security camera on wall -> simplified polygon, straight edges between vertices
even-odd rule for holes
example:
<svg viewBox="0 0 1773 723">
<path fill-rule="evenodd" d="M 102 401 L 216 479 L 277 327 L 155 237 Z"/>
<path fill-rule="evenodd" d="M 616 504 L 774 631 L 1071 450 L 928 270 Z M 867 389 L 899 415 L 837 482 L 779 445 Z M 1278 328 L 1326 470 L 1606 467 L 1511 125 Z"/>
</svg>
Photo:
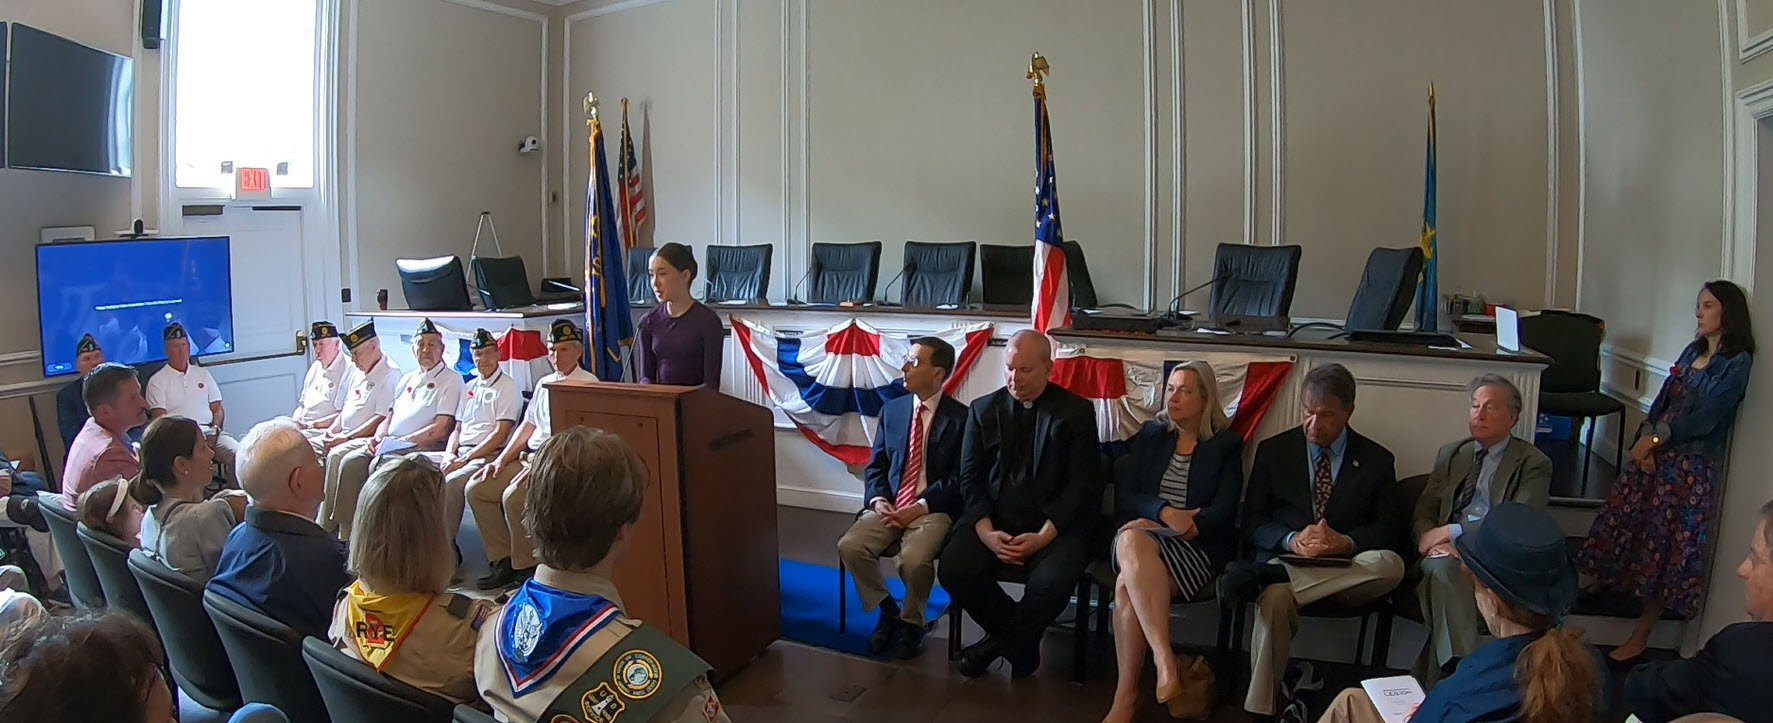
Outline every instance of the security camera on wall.
<svg viewBox="0 0 1773 723">
<path fill-rule="evenodd" d="M 523 154 L 527 154 L 536 152 L 540 150 L 540 139 L 534 136 L 527 136 L 521 142 L 517 150 Z"/>
</svg>

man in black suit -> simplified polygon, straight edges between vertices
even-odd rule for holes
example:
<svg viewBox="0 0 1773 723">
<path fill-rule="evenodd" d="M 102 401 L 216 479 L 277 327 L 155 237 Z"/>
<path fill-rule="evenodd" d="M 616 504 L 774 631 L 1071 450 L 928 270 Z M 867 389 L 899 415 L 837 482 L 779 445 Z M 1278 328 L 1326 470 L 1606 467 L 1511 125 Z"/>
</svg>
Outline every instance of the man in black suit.
<svg viewBox="0 0 1773 723">
<path fill-rule="evenodd" d="M 1386 448 L 1347 427 L 1355 401 L 1355 380 L 1346 368 L 1333 363 L 1309 371 L 1302 384 L 1303 425 L 1261 442 L 1249 477 L 1246 522 L 1257 559 L 1233 564 L 1219 582 L 1220 599 L 1231 603 L 1257 599 L 1252 638 L 1252 678 L 1244 708 L 1257 716 L 1275 716 L 1277 691 L 1287 665 L 1300 607 L 1325 599 L 1351 606 L 1367 604 L 1391 593 L 1405 576 L 1405 565 L 1397 550 L 1403 546 L 1407 522 L 1393 512 L 1394 457 Z"/>
<path fill-rule="evenodd" d="M 975 401 L 968 410 L 959 476 L 967 507 L 957 530 L 943 552 L 939 573 L 941 584 L 989 635 L 963 651 L 958 670 L 968 678 L 983 675 L 999 656 L 1010 660 L 1014 677 L 1030 676 L 1039 665 L 1039 645 L 1046 627 L 1066 606 L 1079 575 L 1091 558 L 1091 534 L 1100 512 L 1103 479 L 1094 409 L 1087 401 L 1047 381 L 1052 367 L 1052 345 L 1043 334 L 1026 330 L 1013 335 L 1005 349 L 1007 386 Z M 1022 601 L 1012 601 L 995 579 L 1006 566 L 1023 569 L 1028 577 Z"/>
<path fill-rule="evenodd" d="M 925 607 L 935 576 L 935 561 L 962 502 L 956 475 L 967 410 L 966 405 L 943 394 L 943 385 L 952 373 L 956 355 L 952 345 L 934 336 L 915 339 L 901 368 L 906 394 L 887 403 L 881 410 L 872 456 L 864 472 L 867 508 L 838 543 L 839 555 L 852 574 L 865 611 L 880 606 L 879 622 L 869 640 L 869 651 L 877 655 L 891 648 L 895 657 L 910 660 L 923 650 Z M 906 587 L 903 608 L 889 596 L 878 558 L 896 552 L 898 574 Z"/>
<path fill-rule="evenodd" d="M 1750 550 L 1736 571 L 1745 582 L 1746 609 L 1751 622 L 1732 624 L 1717 632 L 1692 659 L 1642 664 L 1626 676 L 1624 700 L 1627 710 L 1645 723 L 1660 723 L 1696 713 L 1718 713 L 1749 722 L 1769 720 L 1769 704 L 1773 702 L 1773 668 L 1765 664 L 1769 649 L 1773 651 L 1773 501 L 1761 507 L 1762 518 L 1750 544 Z"/>
</svg>

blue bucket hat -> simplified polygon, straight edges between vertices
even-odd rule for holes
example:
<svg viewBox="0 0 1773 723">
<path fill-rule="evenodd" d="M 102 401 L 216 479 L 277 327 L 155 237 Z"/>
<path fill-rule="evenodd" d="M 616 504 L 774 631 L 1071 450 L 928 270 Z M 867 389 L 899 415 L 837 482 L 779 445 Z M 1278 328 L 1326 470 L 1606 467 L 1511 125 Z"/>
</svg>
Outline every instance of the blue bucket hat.
<svg viewBox="0 0 1773 723">
<path fill-rule="evenodd" d="M 1563 532 L 1545 510 L 1513 502 L 1494 506 L 1482 522 L 1461 535 L 1455 543 L 1460 559 L 1475 579 L 1509 602 L 1535 614 L 1547 616 L 1559 624 L 1569 612 L 1577 595 L 1577 575 L 1570 557 Z"/>
</svg>

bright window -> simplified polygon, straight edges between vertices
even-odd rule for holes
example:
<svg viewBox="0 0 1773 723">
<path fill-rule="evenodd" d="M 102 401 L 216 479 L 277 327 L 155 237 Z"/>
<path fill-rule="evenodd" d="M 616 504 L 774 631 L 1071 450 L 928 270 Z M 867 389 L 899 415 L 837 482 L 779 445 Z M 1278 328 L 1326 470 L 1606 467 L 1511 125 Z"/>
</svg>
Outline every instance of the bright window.
<svg viewBox="0 0 1773 723">
<path fill-rule="evenodd" d="M 177 0 L 173 46 L 175 61 L 174 131 L 175 183 L 180 188 L 233 189 L 232 168 L 261 167 L 270 169 L 273 188 L 312 188 L 315 183 L 319 56 L 316 32 L 320 0 Z"/>
</svg>

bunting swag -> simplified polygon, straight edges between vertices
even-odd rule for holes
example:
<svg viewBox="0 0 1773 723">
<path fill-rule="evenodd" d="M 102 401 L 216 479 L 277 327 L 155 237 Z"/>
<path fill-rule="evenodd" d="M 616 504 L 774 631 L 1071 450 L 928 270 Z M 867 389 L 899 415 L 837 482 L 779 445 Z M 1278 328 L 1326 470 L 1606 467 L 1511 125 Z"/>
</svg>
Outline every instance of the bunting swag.
<svg viewBox="0 0 1773 723">
<path fill-rule="evenodd" d="M 860 320 L 850 319 L 828 329 L 792 335 L 734 316 L 732 330 L 758 382 L 772 401 L 814 445 L 845 463 L 856 465 L 868 462 L 881 408 L 888 401 L 907 393 L 901 382 L 901 366 L 912 345 L 905 336 L 884 335 Z M 949 342 L 956 350 L 955 368 L 943 388 L 952 396 L 992 337 L 993 327 L 985 322 L 929 334 Z"/>
<path fill-rule="evenodd" d="M 1117 350 L 1112 357 L 1103 352 L 1072 348 L 1057 352 L 1050 381 L 1094 403 L 1100 440 L 1105 443 L 1128 440 L 1145 422 L 1153 420 L 1165 404 L 1164 389 L 1168 373 L 1175 365 L 1195 360 L 1205 361 L 1214 369 L 1221 401 L 1232 424 L 1231 430 L 1248 443 L 1295 363 L 1291 356 L 1235 353 L 1210 353 L 1182 359 Z"/>
</svg>

